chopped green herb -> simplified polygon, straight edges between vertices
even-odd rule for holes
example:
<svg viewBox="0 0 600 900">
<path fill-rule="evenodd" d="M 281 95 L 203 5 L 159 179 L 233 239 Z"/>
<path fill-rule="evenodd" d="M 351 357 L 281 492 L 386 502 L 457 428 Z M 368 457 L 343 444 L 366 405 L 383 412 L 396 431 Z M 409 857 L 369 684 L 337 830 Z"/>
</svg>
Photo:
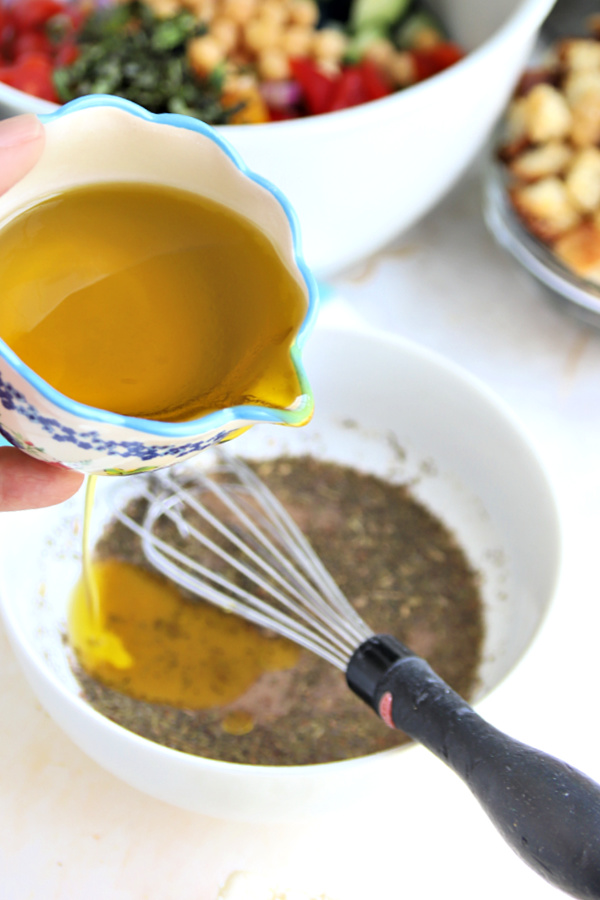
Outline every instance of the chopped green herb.
<svg viewBox="0 0 600 900">
<path fill-rule="evenodd" d="M 87 19 L 77 39 L 80 54 L 73 64 L 59 68 L 54 73 L 54 84 L 60 100 L 65 102 L 87 94 L 104 93 L 123 97 L 139 104 L 154 113 L 170 112 L 190 115 L 213 125 L 226 123 L 243 105 L 225 106 L 221 99 L 224 73 L 222 69 L 203 81 L 191 70 L 186 55 L 186 45 L 190 38 L 204 34 L 207 28 L 186 11 L 167 18 L 157 17 L 149 6 L 137 0 L 99 9 Z"/>
</svg>

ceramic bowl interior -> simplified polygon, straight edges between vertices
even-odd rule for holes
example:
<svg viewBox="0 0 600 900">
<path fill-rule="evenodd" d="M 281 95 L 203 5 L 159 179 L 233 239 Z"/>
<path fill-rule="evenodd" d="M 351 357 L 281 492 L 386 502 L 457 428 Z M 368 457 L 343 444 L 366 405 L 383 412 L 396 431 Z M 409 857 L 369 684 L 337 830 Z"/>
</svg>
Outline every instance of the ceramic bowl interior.
<svg viewBox="0 0 600 900">
<path fill-rule="evenodd" d="M 466 58 L 457 65 L 409 90 L 351 109 L 306 119 L 253 126 L 225 126 L 221 129 L 253 170 L 268 178 L 282 190 L 296 209 L 302 228 L 306 260 L 317 276 L 329 276 L 377 251 L 424 215 L 449 189 L 483 145 L 528 58 L 537 31 L 554 0 L 494 0 L 493 4 L 474 0 L 431 0 L 431 7 L 439 13 L 454 39 L 468 52 Z M 48 112 L 53 105 L 0 84 L 0 112 Z"/>
<path fill-rule="evenodd" d="M 435 355 L 403 340 L 318 327 L 307 349 L 307 364 L 316 388 L 317 410 L 313 422 L 303 429 L 257 429 L 238 439 L 235 450 L 251 459 L 286 453 L 307 453 L 412 485 L 413 493 L 452 529 L 481 577 L 486 629 L 478 699 L 496 688 L 526 652 L 548 608 L 557 576 L 560 552 L 558 518 L 551 488 L 537 457 L 503 405 L 472 378 Z M 126 731 L 90 708 L 80 697 L 63 639 L 68 596 L 81 571 L 82 493 L 59 508 L 0 516 L 0 607 L 14 650 L 41 703 L 76 743 L 103 767 L 137 788 L 174 805 L 212 815 L 240 820 L 277 821 L 332 810 L 362 795 L 387 796 L 386 784 L 401 782 L 403 756 L 412 750 L 401 748 L 349 761 L 298 767 L 257 767 L 212 761 L 165 748 Z M 117 506 L 137 491 L 136 478 L 100 480 L 94 527 L 97 534 Z"/>
</svg>

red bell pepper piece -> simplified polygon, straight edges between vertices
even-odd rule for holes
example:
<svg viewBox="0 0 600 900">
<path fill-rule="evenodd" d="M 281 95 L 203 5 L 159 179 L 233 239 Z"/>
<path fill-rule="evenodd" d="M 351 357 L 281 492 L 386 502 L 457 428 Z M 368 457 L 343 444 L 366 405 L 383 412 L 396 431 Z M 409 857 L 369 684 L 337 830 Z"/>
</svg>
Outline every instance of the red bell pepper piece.
<svg viewBox="0 0 600 900">
<path fill-rule="evenodd" d="M 313 60 L 303 57 L 290 60 L 290 66 L 293 77 L 300 87 L 307 112 L 312 115 L 320 114 L 344 109 L 386 96 L 392 92 L 392 88 L 372 61 L 364 60 L 357 65 L 345 67 L 335 78 L 322 72 Z"/>
<path fill-rule="evenodd" d="M 49 38 L 43 31 L 32 30 L 30 31 L 18 33 L 15 37 L 12 44 L 12 50 L 15 61 L 23 55 L 30 53 L 41 53 L 47 56 L 51 56 L 53 52 L 53 48 Z"/>
<path fill-rule="evenodd" d="M 302 57 L 290 59 L 290 68 L 294 78 L 301 88 L 303 97 L 308 113 L 315 115 L 329 111 L 335 87 L 335 81 L 318 69 L 316 65 L 312 60 Z"/>
<path fill-rule="evenodd" d="M 13 87 L 40 98 L 59 103 L 52 79 L 53 65 L 51 60 L 46 55 L 38 53 L 23 54 L 15 63 L 0 68 L 0 80 Z"/>
<path fill-rule="evenodd" d="M 367 59 L 363 59 L 359 65 L 364 87 L 368 100 L 374 100 L 379 99 L 392 93 L 392 88 L 383 74 L 376 64 L 371 60 Z"/>
<path fill-rule="evenodd" d="M 364 103 L 369 99 L 361 70 L 357 65 L 343 69 L 336 81 L 334 91 L 327 111 L 334 111 L 344 109 Z"/>
<path fill-rule="evenodd" d="M 422 81 L 440 72 L 454 64 L 464 57 L 464 52 L 455 44 L 451 42 L 443 42 L 428 48 L 417 49 L 410 51 L 415 63 L 417 81 Z"/>
<path fill-rule="evenodd" d="M 14 39 L 14 27 L 10 10 L 6 8 L 2 8 L 0 0 L 0 60 L 10 61 L 12 58 L 11 52 L 12 43 Z"/>
<path fill-rule="evenodd" d="M 68 66 L 74 63 L 79 56 L 80 50 L 74 41 L 70 40 L 62 43 L 57 50 L 54 57 L 54 65 L 56 69 L 63 66 Z"/>
<path fill-rule="evenodd" d="M 19 0 L 12 8 L 13 21 L 17 31 L 27 32 L 33 30 L 43 27 L 47 21 L 55 15 L 65 13 L 66 9 L 65 4 L 59 0 Z"/>
</svg>

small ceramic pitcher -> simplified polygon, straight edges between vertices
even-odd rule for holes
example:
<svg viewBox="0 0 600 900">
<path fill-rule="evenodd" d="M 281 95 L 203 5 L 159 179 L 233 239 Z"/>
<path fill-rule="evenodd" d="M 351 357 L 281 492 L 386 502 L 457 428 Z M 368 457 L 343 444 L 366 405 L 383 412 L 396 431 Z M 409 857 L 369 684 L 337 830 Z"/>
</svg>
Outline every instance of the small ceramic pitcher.
<svg viewBox="0 0 600 900">
<path fill-rule="evenodd" d="M 194 192 L 227 207 L 251 220 L 271 241 L 306 298 L 306 311 L 289 352 L 302 392 L 291 407 L 279 408 L 255 405 L 242 405 L 221 409 L 191 421 L 173 423 L 125 416 L 82 404 L 60 393 L 33 371 L 0 339 L 0 433 L 12 444 L 39 459 L 88 473 L 127 474 L 163 467 L 188 458 L 211 445 L 230 438 L 258 422 L 301 426 L 311 418 L 314 399 L 300 360 L 302 347 L 316 316 L 317 286 L 303 259 L 297 222 L 289 203 L 274 186 L 248 169 L 222 136 L 197 119 L 178 115 L 153 115 L 137 105 L 119 98 L 97 95 L 73 101 L 52 114 L 40 117 L 46 127 L 46 145 L 40 160 L 27 175 L 0 198 L 0 229 L 16 215 L 49 195 L 84 184 L 131 181 L 162 185 Z"/>
</svg>

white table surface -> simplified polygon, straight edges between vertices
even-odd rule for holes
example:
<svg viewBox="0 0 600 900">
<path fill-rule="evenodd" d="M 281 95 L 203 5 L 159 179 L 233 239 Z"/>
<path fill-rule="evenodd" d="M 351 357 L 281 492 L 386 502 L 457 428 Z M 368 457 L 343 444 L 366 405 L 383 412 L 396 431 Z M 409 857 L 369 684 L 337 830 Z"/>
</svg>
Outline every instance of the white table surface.
<svg viewBox="0 0 600 900">
<path fill-rule="evenodd" d="M 37 703 L 0 630 L 0 899 L 10 900 L 215 900 L 219 887 L 234 868 L 272 872 L 282 884 L 313 887 L 338 900 L 459 897 L 463 900 L 537 899 L 565 896 L 534 875 L 504 844 L 467 790 L 442 764 L 419 747 L 399 755 L 399 777 L 388 801 L 375 798 L 373 805 L 310 822 L 271 826 L 231 823 L 184 812 L 138 793 L 102 770 L 70 742 Z M 486 718 L 512 735 L 562 757 L 600 781 L 598 710 L 600 610 L 600 574 L 597 567 L 600 526 L 600 333 L 564 313 L 492 240 L 481 221 L 478 177 L 473 173 L 424 221 L 399 239 L 392 249 L 333 282 L 338 296 L 326 306 L 322 316 L 399 333 L 447 355 L 491 386 L 515 411 L 545 462 L 557 493 L 564 530 L 564 558 L 561 578 L 551 611 L 528 653 L 511 675 L 477 708 Z"/>
</svg>

